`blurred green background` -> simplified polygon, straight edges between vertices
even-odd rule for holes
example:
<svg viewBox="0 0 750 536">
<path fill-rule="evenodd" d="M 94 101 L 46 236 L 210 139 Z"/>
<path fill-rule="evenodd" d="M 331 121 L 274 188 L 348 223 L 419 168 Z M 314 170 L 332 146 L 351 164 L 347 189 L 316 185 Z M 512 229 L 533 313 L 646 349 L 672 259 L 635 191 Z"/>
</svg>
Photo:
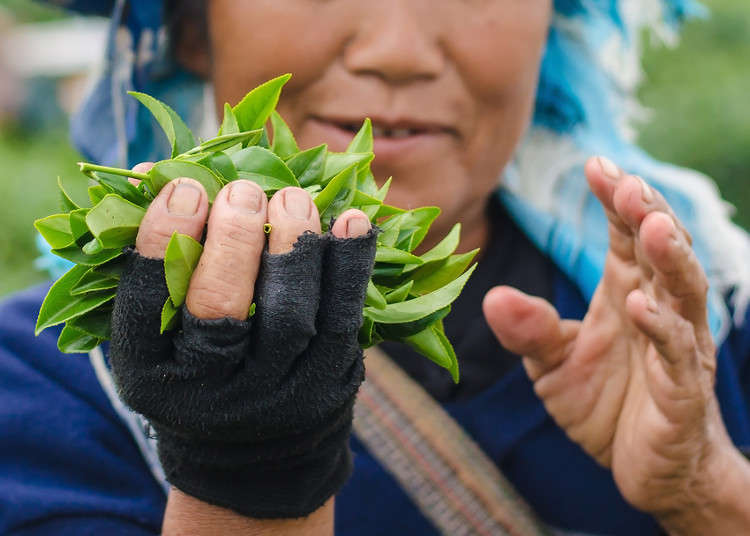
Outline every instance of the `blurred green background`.
<svg viewBox="0 0 750 536">
<path fill-rule="evenodd" d="M 705 4 L 713 11 L 710 19 L 690 22 L 684 30 L 680 46 L 674 50 L 659 46 L 648 48 L 644 57 L 646 80 L 640 92 L 643 104 L 652 111 L 649 122 L 639 126 L 640 144 L 658 158 L 697 169 L 715 178 L 724 196 L 737 206 L 736 221 L 750 230 L 750 32 L 750 2 L 743 0 L 706 0 Z M 55 180 L 58 174 L 73 181 L 78 175 L 75 164 L 79 155 L 70 147 L 64 117 L 59 110 L 40 101 L 30 112 L 0 126 L 0 198 L 4 206 L 0 213 L 0 296 L 43 280 L 45 276 L 33 267 L 33 260 L 37 255 L 32 220 L 53 212 L 59 207 Z M 60 17 L 59 13 L 35 6 L 28 0 L 0 0 L 0 7 L 12 13 L 19 23 Z M 34 89 L 42 91 L 46 82 L 41 80 Z"/>
</svg>

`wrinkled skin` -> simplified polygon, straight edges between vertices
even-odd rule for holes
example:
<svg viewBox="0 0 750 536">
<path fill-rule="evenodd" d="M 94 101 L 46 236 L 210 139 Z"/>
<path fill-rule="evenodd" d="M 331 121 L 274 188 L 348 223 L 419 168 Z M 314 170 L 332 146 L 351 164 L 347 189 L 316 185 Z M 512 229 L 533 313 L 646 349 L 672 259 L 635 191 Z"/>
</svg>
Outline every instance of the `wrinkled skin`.
<svg viewBox="0 0 750 536">
<path fill-rule="evenodd" d="M 462 251 L 485 245 L 488 227 L 483 208 L 530 120 L 539 68 L 552 9 L 550 0 L 445 0 L 377 0 L 213 0 L 209 2 L 211 55 L 206 76 L 214 81 L 217 111 L 227 102 L 236 103 L 248 89 L 284 72 L 295 73 L 278 106 L 303 148 L 327 142 L 331 150 L 343 150 L 352 136 L 351 128 L 370 116 L 376 129 L 374 172 L 379 181 L 395 176 L 389 202 L 404 207 L 439 205 L 443 211 L 425 245 L 438 241 L 457 220 L 463 222 Z M 562 321 L 549 303 L 505 287 L 493 288 L 483 302 L 486 319 L 504 346 L 521 355 L 536 391 L 557 423 L 600 464 L 611 469 L 622 495 L 637 508 L 656 515 L 665 527 L 679 534 L 703 534 L 718 521 L 734 523 L 738 519 L 716 507 L 737 498 L 749 481 L 747 468 L 726 434 L 713 389 L 717 353 L 707 325 L 705 276 L 691 248 L 691 239 L 660 195 L 607 160 L 593 157 L 584 168 L 587 181 L 609 217 L 610 245 L 603 277 L 583 322 Z M 226 227 L 215 226 L 216 255 L 208 247 L 188 294 L 188 307 L 198 316 L 245 315 L 253 288 L 236 286 L 255 268 L 263 238 L 258 226 L 247 236 L 241 218 L 222 214 L 225 208 L 218 202 L 210 218 L 230 222 Z M 150 243 L 151 236 L 168 237 L 177 224 L 153 205 L 141 229 L 138 244 Z M 175 493 L 170 499 L 171 513 L 197 507 L 187 498 Z M 292 229 L 284 237 L 282 251 L 305 225 L 281 220 L 274 224 Z M 154 256 L 163 254 L 164 239 L 153 246 Z M 280 201 L 268 203 L 268 218 Z M 311 217 L 306 228 L 320 231 Z"/>
</svg>

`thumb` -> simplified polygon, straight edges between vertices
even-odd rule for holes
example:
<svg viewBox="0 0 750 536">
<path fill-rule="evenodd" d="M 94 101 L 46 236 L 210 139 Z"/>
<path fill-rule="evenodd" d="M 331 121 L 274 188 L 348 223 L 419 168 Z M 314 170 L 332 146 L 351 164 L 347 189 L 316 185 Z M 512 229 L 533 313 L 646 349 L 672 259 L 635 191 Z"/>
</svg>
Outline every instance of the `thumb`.
<svg viewBox="0 0 750 536">
<path fill-rule="evenodd" d="M 525 357 L 525 365 L 532 380 L 536 381 L 542 374 L 555 367 L 564 359 L 569 341 L 573 340 L 574 336 L 572 329 L 577 331 L 578 322 L 561 321 L 557 312 L 551 304 L 542 298 L 529 296 L 511 287 L 502 286 L 491 289 L 483 299 L 483 311 L 488 323 L 501 344 L 510 351 Z"/>
</svg>

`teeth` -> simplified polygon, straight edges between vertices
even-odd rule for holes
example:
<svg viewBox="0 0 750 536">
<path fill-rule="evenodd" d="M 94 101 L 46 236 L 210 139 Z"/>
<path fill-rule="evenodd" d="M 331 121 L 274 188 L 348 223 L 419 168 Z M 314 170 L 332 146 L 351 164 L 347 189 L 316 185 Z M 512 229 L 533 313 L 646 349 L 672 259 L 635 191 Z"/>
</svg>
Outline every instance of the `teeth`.
<svg viewBox="0 0 750 536">
<path fill-rule="evenodd" d="M 373 126 L 373 136 L 377 138 L 382 137 L 396 139 L 401 139 L 406 138 L 414 134 L 414 131 L 410 129 L 404 128 L 389 129 L 381 127 L 377 127 Z"/>
</svg>

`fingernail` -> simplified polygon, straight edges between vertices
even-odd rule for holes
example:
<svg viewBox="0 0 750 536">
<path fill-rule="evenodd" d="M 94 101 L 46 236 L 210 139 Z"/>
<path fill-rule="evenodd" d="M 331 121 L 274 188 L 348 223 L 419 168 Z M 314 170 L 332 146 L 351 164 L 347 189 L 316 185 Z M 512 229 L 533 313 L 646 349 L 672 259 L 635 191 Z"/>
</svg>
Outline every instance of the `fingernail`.
<svg viewBox="0 0 750 536">
<path fill-rule="evenodd" d="M 364 218 L 360 217 L 353 217 L 348 220 L 346 233 L 348 238 L 352 238 L 362 236 L 366 234 L 370 229 L 370 224 L 368 220 Z"/>
<path fill-rule="evenodd" d="M 261 193 L 258 188 L 241 181 L 232 183 L 228 196 L 228 201 L 230 205 L 236 208 L 244 209 L 251 213 L 256 213 L 260 211 L 262 202 Z"/>
<path fill-rule="evenodd" d="M 641 184 L 642 192 L 642 198 L 645 203 L 650 203 L 654 200 L 654 196 L 653 192 L 651 188 L 642 178 L 638 177 Z"/>
<path fill-rule="evenodd" d="M 599 162 L 602 172 L 609 178 L 615 180 L 620 177 L 620 170 L 612 161 L 605 157 L 598 157 Z"/>
<path fill-rule="evenodd" d="M 183 183 L 179 183 L 174 188 L 167 203 L 167 207 L 170 213 L 180 216 L 191 216 L 195 215 L 198 209 L 201 197 L 200 190 L 189 184 Z"/>
<path fill-rule="evenodd" d="M 284 191 L 284 208 L 288 215 L 296 219 L 305 220 L 309 219 L 311 212 L 311 201 L 309 196 L 304 190 L 294 188 Z"/>
</svg>

